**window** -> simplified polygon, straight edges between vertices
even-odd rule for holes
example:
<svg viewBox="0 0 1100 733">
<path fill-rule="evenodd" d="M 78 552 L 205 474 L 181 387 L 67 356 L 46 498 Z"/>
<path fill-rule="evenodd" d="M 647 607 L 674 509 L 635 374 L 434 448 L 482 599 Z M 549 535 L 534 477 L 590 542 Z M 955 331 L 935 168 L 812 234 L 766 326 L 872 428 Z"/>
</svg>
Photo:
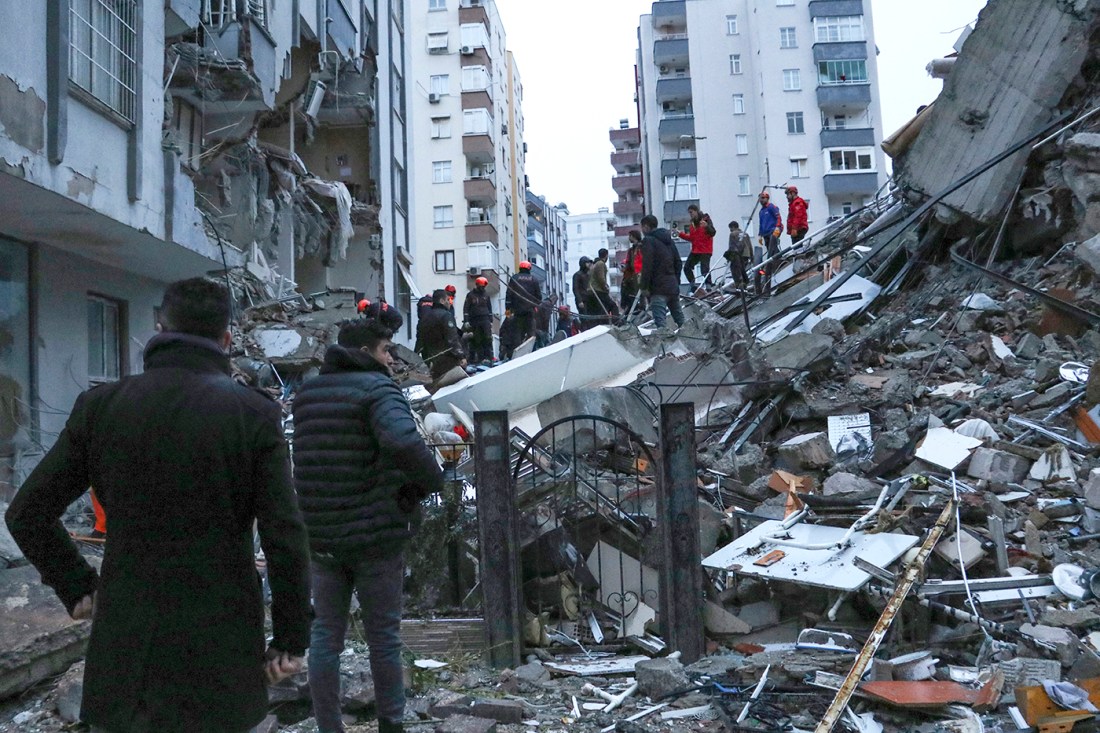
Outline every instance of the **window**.
<svg viewBox="0 0 1100 733">
<path fill-rule="evenodd" d="M 433 268 L 435 272 L 453 272 L 455 269 L 455 250 L 438 250 L 434 252 L 434 266 Z"/>
<path fill-rule="evenodd" d="M 731 75 L 737 75 L 742 73 L 741 54 L 732 54 L 729 56 L 730 72 Z"/>
<path fill-rule="evenodd" d="M 727 35 L 738 35 L 738 24 L 737 15 L 726 15 Z"/>
<path fill-rule="evenodd" d="M 433 207 L 433 225 L 435 229 L 450 228 L 454 226 L 453 217 L 453 206 L 449 205 L 437 206 Z"/>
<path fill-rule="evenodd" d="M 807 168 L 807 159 L 804 157 L 790 158 L 790 178 L 804 178 L 808 177 Z"/>
<path fill-rule="evenodd" d="M 738 155 L 748 155 L 748 136 L 744 134 L 737 134 L 735 137 L 736 150 Z"/>
<path fill-rule="evenodd" d="M 576 233 L 581 235 L 582 231 L 582 225 L 577 223 L 576 228 Z"/>
<path fill-rule="evenodd" d="M 138 43 L 136 23 L 138 3 L 134 0 L 69 0 L 70 23 L 69 42 L 69 78 L 78 87 L 119 115 L 129 124 L 135 121 L 135 91 L 137 68 Z"/>
<path fill-rule="evenodd" d="M 733 94 L 733 114 L 737 115 L 741 115 L 745 114 L 745 102 L 743 94 Z"/>
<path fill-rule="evenodd" d="M 783 69 L 783 87 L 784 91 L 796 91 L 801 90 L 800 69 Z"/>
<path fill-rule="evenodd" d="M 463 115 L 463 135 L 485 134 L 489 134 L 491 120 L 488 110 L 484 108 L 477 108 L 479 109 L 464 110 Z"/>
<path fill-rule="evenodd" d="M 666 201 L 689 200 L 698 198 L 698 190 L 697 175 L 688 175 L 672 176 L 664 178 L 665 188 L 665 197 Z"/>
<path fill-rule="evenodd" d="M 429 0 L 428 9 L 432 11 L 446 10 L 446 0 Z"/>
<path fill-rule="evenodd" d="M 176 97 L 173 101 L 172 139 L 179 151 L 182 164 L 194 170 L 199 170 L 202 150 L 202 118 L 191 104 Z"/>
<path fill-rule="evenodd" d="M 433 139 L 443 139 L 451 137 L 451 130 L 450 117 L 436 117 L 432 119 L 432 125 L 431 130 Z"/>
<path fill-rule="evenodd" d="M 485 48 L 489 46 L 489 40 L 485 25 L 481 23 L 475 23 L 471 24 L 463 24 L 460 28 L 461 45 L 476 48 Z"/>
<path fill-rule="evenodd" d="M 488 90 L 490 83 L 488 72 L 486 67 L 482 66 L 468 66 L 462 68 L 462 91 L 483 91 Z"/>
<path fill-rule="evenodd" d="M 832 42 L 864 41 L 865 37 L 862 14 L 852 16 L 840 16 L 818 17 L 814 18 L 815 41 L 819 43 Z"/>
<path fill-rule="evenodd" d="M 449 75 L 445 74 L 440 75 L 434 75 L 430 76 L 430 82 L 429 91 L 433 94 L 444 95 L 449 94 Z"/>
<path fill-rule="evenodd" d="M 854 148 L 852 149 L 832 149 L 825 151 L 827 168 L 825 172 L 847 172 L 874 171 L 873 148 Z"/>
<path fill-rule="evenodd" d="M 452 161 L 448 160 L 446 161 L 434 161 L 432 165 L 433 167 L 433 183 L 437 184 L 442 183 L 452 183 Z"/>
<path fill-rule="evenodd" d="M 448 34 L 445 30 L 441 32 L 429 32 L 427 36 L 427 49 L 430 54 L 440 54 L 447 53 L 449 46 Z"/>
<path fill-rule="evenodd" d="M 120 320 L 120 306 L 119 302 L 89 294 L 87 302 L 88 346 L 88 374 L 90 382 L 115 381 L 121 376 L 121 354 L 122 342 Z"/>
<path fill-rule="evenodd" d="M 804 117 L 802 112 L 790 112 L 786 114 L 788 134 L 805 134 L 804 123 Z"/>
<path fill-rule="evenodd" d="M 795 6 L 795 0 L 777 0 L 776 3 L 777 6 Z"/>
<path fill-rule="evenodd" d="M 796 27 L 783 27 L 778 30 L 780 30 L 780 48 L 784 49 L 797 47 L 796 34 Z"/>
<path fill-rule="evenodd" d="M 750 177 L 747 175 L 741 175 L 738 179 L 738 195 L 743 196 L 747 196 L 751 195 L 750 182 Z"/>
<path fill-rule="evenodd" d="M 819 62 L 819 85 L 834 85 L 866 83 L 867 79 L 866 70 L 866 60 L 836 60 Z"/>
</svg>

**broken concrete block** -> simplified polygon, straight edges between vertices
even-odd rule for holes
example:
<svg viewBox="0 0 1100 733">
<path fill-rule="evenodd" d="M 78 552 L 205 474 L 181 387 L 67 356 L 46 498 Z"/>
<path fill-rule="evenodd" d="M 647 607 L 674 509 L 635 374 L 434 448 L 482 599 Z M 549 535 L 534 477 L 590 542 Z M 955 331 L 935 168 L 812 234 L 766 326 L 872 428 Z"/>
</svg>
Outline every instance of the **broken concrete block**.
<svg viewBox="0 0 1100 733">
<path fill-rule="evenodd" d="M 82 703 L 84 669 L 85 665 L 83 660 L 72 666 L 61 678 L 58 682 L 55 689 L 57 710 L 60 718 L 68 723 L 79 722 Z"/>
<path fill-rule="evenodd" d="M 704 626 L 709 633 L 718 635 L 745 634 L 752 631 L 752 626 L 743 621 L 717 604 L 707 601 L 704 607 Z"/>
<path fill-rule="evenodd" d="M 432 717 L 445 719 L 455 715 L 469 714 L 474 701 L 470 696 L 457 692 L 450 691 L 445 693 L 429 707 L 428 712 Z M 548 678 L 550 673 L 543 668 Z"/>
<path fill-rule="evenodd" d="M 1100 616 L 1090 608 L 1078 608 L 1073 610 L 1049 608 L 1043 611 L 1041 619 L 1043 624 L 1054 627 L 1071 629 L 1079 633 L 1100 627 Z"/>
<path fill-rule="evenodd" d="M 1038 357 L 1044 347 L 1043 341 L 1033 333 L 1027 332 L 1017 342 L 1015 346 L 1015 352 L 1017 357 L 1023 359 L 1032 360 Z"/>
<path fill-rule="evenodd" d="M 1089 476 L 1083 490 L 1083 494 L 1086 505 L 1092 509 L 1100 510 L 1100 468 L 1095 468 L 1090 471 Z"/>
<path fill-rule="evenodd" d="M 764 357 L 768 365 L 775 369 L 787 369 L 799 371 L 809 368 L 817 368 L 827 365 L 831 359 L 833 339 L 825 335 L 809 333 L 794 333 L 764 348 Z"/>
<path fill-rule="evenodd" d="M 471 709 L 471 714 L 476 717 L 490 719 L 505 724 L 521 724 L 525 717 L 525 707 L 522 702 L 514 700 L 490 699 L 483 699 L 475 702 Z"/>
<path fill-rule="evenodd" d="M 1079 642 L 1076 636 L 1068 629 L 1055 627 L 1043 624 L 1024 623 L 1020 628 L 1020 634 L 1052 646 L 1064 664 L 1072 664 Z"/>
<path fill-rule="evenodd" d="M 986 554 L 982 548 L 980 540 L 965 531 L 958 534 L 954 534 L 940 541 L 934 548 L 935 553 L 952 564 L 959 566 L 961 556 L 962 567 L 969 568 L 983 558 Z"/>
<path fill-rule="evenodd" d="M 1059 444 L 1049 447 L 1033 465 L 1028 478 L 1045 483 L 1051 483 L 1059 481 L 1076 481 L 1076 470 L 1067 448 Z"/>
<path fill-rule="evenodd" d="M 1029 407 L 1033 409 L 1053 406 L 1067 399 L 1074 386 L 1068 382 L 1062 382 L 1051 387 L 1031 401 Z"/>
<path fill-rule="evenodd" d="M 823 488 L 823 493 L 826 497 L 841 494 L 854 494 L 878 496 L 882 488 L 874 482 L 857 475 L 845 472 L 840 472 L 826 478 Z"/>
<path fill-rule="evenodd" d="M 835 342 L 839 342 L 845 338 L 846 334 L 845 328 L 841 322 L 832 318 L 823 318 L 815 324 L 810 333 L 827 336 Z"/>
<path fill-rule="evenodd" d="M 743 622 L 751 626 L 753 631 L 774 626 L 779 623 L 779 609 L 778 604 L 771 600 L 763 600 L 741 606 L 736 616 Z"/>
<path fill-rule="evenodd" d="M 967 475 L 976 479 L 987 480 L 993 483 L 1004 484 L 1020 482 L 1026 476 L 1031 464 L 1027 459 L 1008 452 L 982 447 L 978 447 L 973 453 L 967 471 Z"/>
<path fill-rule="evenodd" d="M 836 457 L 826 432 L 818 432 L 797 436 L 787 441 L 778 447 L 778 458 L 789 467 L 795 469 L 808 469 L 823 468 L 832 464 Z"/>
<path fill-rule="evenodd" d="M 435 728 L 435 733 L 492 733 L 496 730 L 498 723 L 494 720 L 466 715 L 455 715 L 448 718 Z"/>
<path fill-rule="evenodd" d="M 690 683 L 682 665 L 678 660 L 665 657 L 639 661 L 635 666 L 635 675 L 639 688 L 639 693 L 652 699 L 660 698 L 672 693 L 686 689 Z"/>
<path fill-rule="evenodd" d="M 1100 234 L 1077 245 L 1074 251 L 1076 258 L 1095 273 L 1100 273 Z"/>
<path fill-rule="evenodd" d="M 540 662 L 534 661 L 517 667 L 515 671 L 517 678 L 525 682 L 536 684 L 547 682 L 550 678 L 550 671 L 545 668 Z"/>
</svg>

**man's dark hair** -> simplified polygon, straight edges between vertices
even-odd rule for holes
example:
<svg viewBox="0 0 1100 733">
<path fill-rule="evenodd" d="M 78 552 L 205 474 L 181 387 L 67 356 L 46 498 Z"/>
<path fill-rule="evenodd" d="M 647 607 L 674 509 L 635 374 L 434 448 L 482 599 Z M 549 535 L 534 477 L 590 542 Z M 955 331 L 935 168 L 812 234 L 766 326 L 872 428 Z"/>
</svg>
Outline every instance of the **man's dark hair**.
<svg viewBox="0 0 1100 733">
<path fill-rule="evenodd" d="M 698 212 L 700 210 L 698 206 L 694 204 L 692 204 L 687 207 L 688 212 L 689 211 L 694 211 Z"/>
<path fill-rule="evenodd" d="M 602 259 L 603 258 L 607 257 L 609 253 L 608 249 L 604 248 L 600 248 L 598 252 L 598 257 Z"/>
<path fill-rule="evenodd" d="M 643 236 L 640 230 L 631 230 L 628 235 L 628 238 L 633 241 L 642 241 Z"/>
<path fill-rule="evenodd" d="M 739 223 L 738 221 L 734 220 L 729 222 L 729 225 L 728 225 L 730 229 L 738 229 L 740 228 Z"/>
<path fill-rule="evenodd" d="M 449 305 L 450 294 L 444 289 L 438 289 L 433 292 L 433 305 L 442 305 L 446 306 Z"/>
<path fill-rule="evenodd" d="M 345 348 L 354 349 L 365 347 L 369 350 L 375 349 L 380 342 L 392 338 L 394 332 L 376 319 L 365 318 L 342 320 L 338 334 L 337 343 Z"/>
<path fill-rule="evenodd" d="M 657 219 L 654 215 L 650 214 L 643 217 L 640 222 L 641 225 L 649 227 L 655 229 L 659 227 L 659 224 Z"/>
<path fill-rule="evenodd" d="M 165 291 L 160 308 L 159 320 L 163 330 L 184 333 L 218 341 L 228 328 L 231 309 L 228 289 L 222 284 L 203 278 L 192 278 L 170 283 Z"/>
</svg>

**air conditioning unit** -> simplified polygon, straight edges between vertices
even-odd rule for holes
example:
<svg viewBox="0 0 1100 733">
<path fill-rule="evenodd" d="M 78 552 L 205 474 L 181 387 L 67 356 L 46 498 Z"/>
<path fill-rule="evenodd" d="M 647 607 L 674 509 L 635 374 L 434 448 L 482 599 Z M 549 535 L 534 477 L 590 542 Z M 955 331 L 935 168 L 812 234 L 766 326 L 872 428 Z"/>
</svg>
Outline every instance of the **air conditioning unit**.
<svg viewBox="0 0 1100 733">
<path fill-rule="evenodd" d="M 461 55 L 468 56 L 474 55 L 475 51 L 474 47 L 466 45 L 461 47 L 460 51 Z"/>
<path fill-rule="evenodd" d="M 434 104 L 438 104 L 441 100 L 441 95 L 438 93 L 429 93 L 428 98 L 429 103 Z"/>
<path fill-rule="evenodd" d="M 472 277 L 477 277 L 480 273 L 480 268 L 472 266 L 468 268 L 468 275 Z"/>
<path fill-rule="evenodd" d="M 659 67 L 659 72 L 662 74 L 668 73 L 669 69 L 666 65 L 662 65 L 660 66 Z"/>
</svg>

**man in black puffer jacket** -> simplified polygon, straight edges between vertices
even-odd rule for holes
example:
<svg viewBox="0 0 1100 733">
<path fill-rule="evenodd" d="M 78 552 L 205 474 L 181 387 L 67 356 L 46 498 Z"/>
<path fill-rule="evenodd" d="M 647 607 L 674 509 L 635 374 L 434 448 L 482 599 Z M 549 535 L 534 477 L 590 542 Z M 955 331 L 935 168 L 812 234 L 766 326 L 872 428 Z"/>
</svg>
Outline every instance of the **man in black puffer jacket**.
<svg viewBox="0 0 1100 733">
<path fill-rule="evenodd" d="M 659 226 L 658 220 L 652 214 L 642 218 L 640 224 L 644 237 L 642 244 L 642 255 L 643 261 L 640 282 L 640 290 L 642 295 L 649 298 L 651 312 L 656 328 L 664 327 L 669 312 L 678 327 L 683 325 L 684 319 L 680 303 L 679 287 L 682 269 L 682 261 L 668 230 Z"/>
<path fill-rule="evenodd" d="M 390 375 L 392 332 L 375 320 L 357 320 L 341 325 L 337 345 L 329 347 L 320 375 L 304 384 L 294 399 L 294 453 L 296 489 L 309 534 L 315 611 L 309 659 L 309 675 L 314 711 L 320 733 L 341 732 L 339 657 L 343 648 L 352 591 L 357 592 L 370 651 L 370 665 L 375 688 L 380 733 L 401 731 L 405 704 L 399 636 L 404 568 L 403 548 L 419 527 L 419 500 L 443 488 L 441 470 L 420 435 L 406 399 Z"/>
</svg>

